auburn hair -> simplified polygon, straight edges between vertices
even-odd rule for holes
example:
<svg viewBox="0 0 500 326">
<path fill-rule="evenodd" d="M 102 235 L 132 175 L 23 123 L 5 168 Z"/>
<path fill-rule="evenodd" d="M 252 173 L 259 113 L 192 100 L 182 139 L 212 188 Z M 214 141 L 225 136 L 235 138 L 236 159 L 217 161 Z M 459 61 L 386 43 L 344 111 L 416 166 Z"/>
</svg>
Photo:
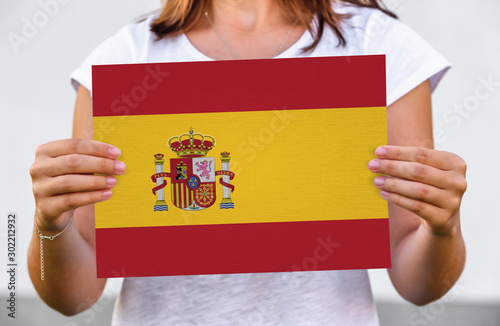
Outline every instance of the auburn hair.
<svg viewBox="0 0 500 326">
<path fill-rule="evenodd" d="M 349 3 L 361 7 L 375 8 L 380 10 L 393 18 L 397 18 L 397 16 L 384 7 L 381 0 L 276 0 L 287 18 L 291 21 L 297 21 L 298 25 L 306 26 L 309 32 L 313 35 L 314 39 L 313 43 L 303 49 L 306 52 L 315 48 L 320 41 L 324 32 L 325 24 L 331 28 L 338 37 L 340 46 L 346 46 L 346 40 L 343 36 L 342 31 L 342 22 L 350 16 L 336 13 L 332 7 L 332 2 L 340 2 Z M 205 11 L 210 9 L 212 4 L 212 0 L 163 0 L 163 7 L 159 16 L 151 25 L 151 31 L 155 33 L 159 40 L 167 36 L 173 36 L 187 32 L 194 28 L 203 17 Z M 318 17 L 314 25 L 314 17 Z"/>
</svg>

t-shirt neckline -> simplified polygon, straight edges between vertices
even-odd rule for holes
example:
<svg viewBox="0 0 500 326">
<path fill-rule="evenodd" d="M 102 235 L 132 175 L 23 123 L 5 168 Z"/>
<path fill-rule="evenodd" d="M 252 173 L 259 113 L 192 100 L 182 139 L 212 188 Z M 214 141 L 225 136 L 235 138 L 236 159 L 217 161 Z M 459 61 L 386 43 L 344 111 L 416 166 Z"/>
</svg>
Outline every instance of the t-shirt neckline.
<svg viewBox="0 0 500 326">
<path fill-rule="evenodd" d="M 270 58 L 268 59 L 285 58 L 297 56 L 296 52 L 300 52 L 300 49 L 306 46 L 306 43 L 310 37 L 310 32 L 306 29 L 299 39 L 287 49 L 276 56 Z M 216 61 L 216 60 L 206 55 L 196 48 L 191 42 L 184 32 L 180 35 L 185 46 L 189 52 L 199 59 L 205 61 Z"/>
</svg>

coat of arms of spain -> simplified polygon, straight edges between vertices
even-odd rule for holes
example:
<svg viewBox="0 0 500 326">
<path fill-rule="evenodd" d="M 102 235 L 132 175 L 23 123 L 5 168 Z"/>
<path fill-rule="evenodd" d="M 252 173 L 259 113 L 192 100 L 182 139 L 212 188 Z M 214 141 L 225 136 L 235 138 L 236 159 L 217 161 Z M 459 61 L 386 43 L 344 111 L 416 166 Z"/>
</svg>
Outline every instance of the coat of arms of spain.
<svg viewBox="0 0 500 326">
<path fill-rule="evenodd" d="M 230 158 L 230 152 L 224 152 L 220 153 L 221 170 L 216 171 L 216 161 L 214 157 L 207 157 L 208 152 L 214 148 L 216 141 L 213 136 L 195 133 L 191 128 L 189 133 L 171 137 L 168 141 L 169 148 L 177 154 L 177 158 L 171 158 L 168 167 L 170 172 L 164 172 L 164 155 L 160 153 L 154 155 L 156 168 L 156 173 L 150 177 L 157 184 L 152 190 L 157 199 L 153 211 L 168 211 L 168 206 L 165 200 L 165 189 L 167 185 L 167 178 L 170 178 L 170 184 L 171 200 L 174 206 L 180 209 L 191 211 L 199 211 L 211 207 L 216 201 L 216 178 L 220 176 L 219 182 L 222 186 L 222 198 L 219 209 L 234 209 L 234 204 L 231 198 L 231 194 L 236 187 L 230 183 L 236 175 L 229 170 Z"/>
</svg>

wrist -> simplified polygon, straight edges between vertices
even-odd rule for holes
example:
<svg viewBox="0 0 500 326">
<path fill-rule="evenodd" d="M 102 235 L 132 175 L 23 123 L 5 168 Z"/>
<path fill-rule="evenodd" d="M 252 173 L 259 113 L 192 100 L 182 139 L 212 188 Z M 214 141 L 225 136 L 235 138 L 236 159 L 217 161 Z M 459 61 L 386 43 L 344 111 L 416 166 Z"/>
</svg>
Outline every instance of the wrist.
<svg viewBox="0 0 500 326">
<path fill-rule="evenodd" d="M 64 213 L 59 217 L 51 221 L 40 217 L 37 210 L 35 212 L 34 221 L 36 230 L 40 235 L 40 231 L 45 236 L 51 236 L 55 235 L 63 230 L 71 223 L 73 216 L 73 210 Z"/>
<path fill-rule="evenodd" d="M 421 225 L 427 233 L 431 235 L 436 237 L 447 238 L 452 238 L 456 237 L 459 232 L 460 234 L 460 222 L 459 213 L 457 212 L 447 223 L 441 226 L 437 227 L 431 225 L 426 221 L 422 219 L 422 223 Z"/>
</svg>

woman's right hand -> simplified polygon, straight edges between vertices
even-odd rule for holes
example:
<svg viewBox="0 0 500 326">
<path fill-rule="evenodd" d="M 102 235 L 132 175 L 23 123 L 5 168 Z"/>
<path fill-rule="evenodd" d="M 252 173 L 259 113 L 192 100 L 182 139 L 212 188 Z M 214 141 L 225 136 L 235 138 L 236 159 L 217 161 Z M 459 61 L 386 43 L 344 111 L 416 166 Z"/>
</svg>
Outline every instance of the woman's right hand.
<svg viewBox="0 0 500 326">
<path fill-rule="evenodd" d="M 66 139 L 43 144 L 37 148 L 35 160 L 30 169 L 33 185 L 33 191 L 36 203 L 36 214 L 39 225 L 47 230 L 60 230 L 68 223 L 69 218 L 65 212 L 71 211 L 79 207 L 89 205 L 109 199 L 112 195 L 112 189 L 116 184 L 116 178 L 112 176 L 124 174 L 126 168 L 124 163 L 116 160 L 122 155 L 119 149 L 111 145 L 96 141 L 83 139 Z M 104 175 L 94 175 L 95 172 Z"/>
</svg>

